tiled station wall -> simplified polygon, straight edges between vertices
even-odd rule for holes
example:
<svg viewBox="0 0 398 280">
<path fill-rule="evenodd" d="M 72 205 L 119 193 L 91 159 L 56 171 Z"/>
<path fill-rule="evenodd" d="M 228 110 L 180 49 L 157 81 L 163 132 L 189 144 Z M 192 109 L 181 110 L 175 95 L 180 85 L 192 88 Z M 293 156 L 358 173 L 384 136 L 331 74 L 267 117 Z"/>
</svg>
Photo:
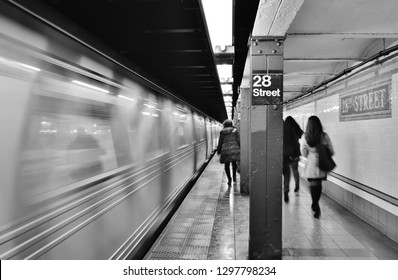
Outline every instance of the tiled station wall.
<svg viewBox="0 0 398 280">
<path fill-rule="evenodd" d="M 366 70 L 345 79 L 314 95 L 287 105 L 284 109 L 284 118 L 290 114 L 304 130 L 309 116 L 316 115 L 320 118 L 324 129 L 329 135 L 335 150 L 334 158 L 338 166 L 328 177 L 328 181 L 324 183 L 324 192 L 362 218 L 379 229 L 392 239 L 398 242 L 398 102 L 398 58 L 394 58 L 376 66 L 371 67 Z M 344 115 L 343 101 L 347 100 L 346 96 L 352 96 L 357 110 L 361 110 L 359 95 L 367 94 L 372 100 L 367 100 L 368 110 L 363 109 L 362 115 L 351 118 Z M 379 90 L 383 86 L 388 92 L 388 100 L 381 99 L 375 100 L 376 93 L 369 95 L 369 92 Z M 375 110 L 375 106 L 381 106 L 382 101 L 386 109 L 386 102 L 390 102 L 390 112 L 385 111 L 381 114 L 370 111 Z M 351 104 L 351 112 L 355 105 Z M 302 163 L 300 169 L 304 168 Z"/>
</svg>

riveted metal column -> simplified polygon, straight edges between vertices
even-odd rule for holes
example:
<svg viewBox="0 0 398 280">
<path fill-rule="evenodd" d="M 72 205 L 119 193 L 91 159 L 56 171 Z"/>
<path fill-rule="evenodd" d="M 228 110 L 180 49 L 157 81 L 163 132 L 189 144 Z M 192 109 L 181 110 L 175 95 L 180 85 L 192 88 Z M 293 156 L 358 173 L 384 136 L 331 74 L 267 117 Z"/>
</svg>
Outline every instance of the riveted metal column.
<svg viewBox="0 0 398 280">
<path fill-rule="evenodd" d="M 240 106 L 239 110 L 240 118 L 240 145 L 241 150 L 240 167 L 240 188 L 241 194 L 247 196 L 250 194 L 249 181 L 249 150 L 250 152 L 249 143 L 250 137 L 249 112 L 250 108 L 249 104 L 250 88 L 241 88 L 240 93 L 241 98 L 240 101 Z"/>
<path fill-rule="evenodd" d="M 249 176 L 250 202 L 249 259 L 282 259 L 282 205 L 281 201 L 282 193 L 282 165 L 283 131 L 282 109 L 283 93 L 283 45 L 284 37 L 252 37 L 250 49 L 251 61 L 251 78 L 249 118 L 250 131 L 249 136 Z"/>
</svg>

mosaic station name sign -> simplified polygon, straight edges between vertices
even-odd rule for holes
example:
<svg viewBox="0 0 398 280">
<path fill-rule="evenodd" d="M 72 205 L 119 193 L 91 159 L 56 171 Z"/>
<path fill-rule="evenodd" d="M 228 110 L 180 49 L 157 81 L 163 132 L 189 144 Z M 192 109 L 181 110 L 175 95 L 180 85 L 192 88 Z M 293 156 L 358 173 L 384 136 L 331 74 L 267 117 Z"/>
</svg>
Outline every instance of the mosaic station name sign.
<svg viewBox="0 0 398 280">
<path fill-rule="evenodd" d="M 385 82 L 385 83 L 373 85 L 369 87 L 357 90 L 340 96 L 340 121 L 346 121 L 366 119 L 387 118 L 391 117 L 391 82 Z"/>
</svg>

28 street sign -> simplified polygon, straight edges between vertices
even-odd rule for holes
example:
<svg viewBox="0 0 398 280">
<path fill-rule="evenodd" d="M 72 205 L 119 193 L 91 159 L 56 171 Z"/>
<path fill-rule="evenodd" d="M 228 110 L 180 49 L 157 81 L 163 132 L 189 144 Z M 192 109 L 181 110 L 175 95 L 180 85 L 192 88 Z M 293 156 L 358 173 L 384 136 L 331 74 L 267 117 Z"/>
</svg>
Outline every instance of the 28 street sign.
<svg viewBox="0 0 398 280">
<path fill-rule="evenodd" d="M 281 104 L 283 101 L 283 75 L 256 74 L 258 73 L 252 75 L 252 105 L 268 105 Z"/>
</svg>

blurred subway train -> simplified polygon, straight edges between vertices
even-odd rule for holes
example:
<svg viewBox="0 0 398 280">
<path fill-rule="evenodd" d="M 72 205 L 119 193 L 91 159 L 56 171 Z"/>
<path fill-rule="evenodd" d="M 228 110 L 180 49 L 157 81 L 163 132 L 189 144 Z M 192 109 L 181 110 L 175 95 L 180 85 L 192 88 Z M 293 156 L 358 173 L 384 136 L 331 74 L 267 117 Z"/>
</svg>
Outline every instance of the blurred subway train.
<svg viewBox="0 0 398 280">
<path fill-rule="evenodd" d="M 0 119 L 1 123 L 0 136 L 0 259 L 140 259 L 189 189 L 197 175 L 212 155 L 218 140 L 219 124 L 178 99 L 161 87 L 105 55 L 17 8 L 2 1 L 0 5 L 0 82 L 1 86 Z"/>
</svg>

